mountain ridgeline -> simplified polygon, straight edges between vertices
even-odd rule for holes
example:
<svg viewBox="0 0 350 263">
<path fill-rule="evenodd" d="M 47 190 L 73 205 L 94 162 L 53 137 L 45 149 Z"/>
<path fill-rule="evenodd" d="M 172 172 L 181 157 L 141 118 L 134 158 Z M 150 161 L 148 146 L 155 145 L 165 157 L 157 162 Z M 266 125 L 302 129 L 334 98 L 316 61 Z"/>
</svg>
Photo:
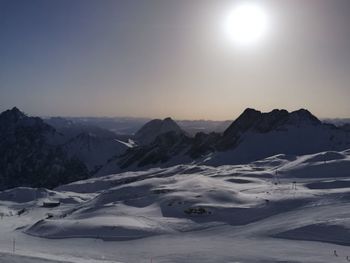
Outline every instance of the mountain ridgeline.
<svg viewBox="0 0 350 263">
<path fill-rule="evenodd" d="M 115 140 L 115 135 L 103 130 L 99 133 L 100 129 L 96 128 L 86 127 L 80 128 L 73 124 L 68 128 L 53 127 L 38 117 L 29 117 L 15 107 L 0 114 L 0 189 L 10 188 L 20 186 L 24 186 L 54 188 L 59 185 L 86 178 L 92 175 L 110 159 L 114 156 L 118 155 L 118 152 L 124 151 L 127 147 Z"/>
<path fill-rule="evenodd" d="M 342 150 L 350 148 L 350 134 L 348 130 L 331 125 L 323 123 L 308 111 L 304 109 L 291 112 L 284 110 L 276 110 L 266 113 L 247 108 L 222 134 L 216 133 L 198 133 L 193 137 L 187 136 L 185 132 L 181 132 L 177 129 L 158 134 L 151 143 L 128 149 L 126 153 L 113 161 L 121 169 L 138 169 L 157 165 L 164 166 L 193 162 L 210 165 L 236 164 L 249 162 L 279 154 L 286 154 L 297 155 L 313 153 L 329 150 Z M 153 130 L 148 133 L 157 134 L 156 124 Z M 147 127 L 150 131 L 151 122 Z M 169 118 L 163 121 L 169 122 Z M 160 125 L 158 120 L 157 128 Z"/>
<path fill-rule="evenodd" d="M 284 110 L 275 110 L 265 113 L 252 109 L 247 109 L 222 133 L 213 132 L 209 133 L 198 132 L 193 136 L 182 130 L 178 124 L 170 118 L 152 120 L 139 129 L 134 135 L 117 136 L 114 132 L 98 127 L 75 122 L 61 118 L 42 119 L 37 117 L 29 117 L 16 108 L 0 113 L 0 189 L 23 186 L 54 188 L 59 185 L 93 176 L 99 176 L 127 170 L 135 170 L 146 169 L 150 167 L 167 166 L 190 163 L 216 166 L 221 165 L 246 163 L 279 154 L 294 155 L 308 154 L 333 150 L 340 151 L 350 148 L 350 131 L 348 126 L 337 127 L 331 124 L 324 124 L 308 111 L 303 109 L 291 112 Z"/>
<path fill-rule="evenodd" d="M 52 187 L 65 183 L 80 179 L 85 179 L 88 175 L 88 171 L 82 162 L 76 159 L 67 157 L 60 147 L 52 143 L 53 139 L 59 136 L 53 127 L 43 122 L 42 118 L 28 117 L 16 108 L 11 109 L 0 114 L 0 189 L 9 188 L 19 186 Z"/>
</svg>

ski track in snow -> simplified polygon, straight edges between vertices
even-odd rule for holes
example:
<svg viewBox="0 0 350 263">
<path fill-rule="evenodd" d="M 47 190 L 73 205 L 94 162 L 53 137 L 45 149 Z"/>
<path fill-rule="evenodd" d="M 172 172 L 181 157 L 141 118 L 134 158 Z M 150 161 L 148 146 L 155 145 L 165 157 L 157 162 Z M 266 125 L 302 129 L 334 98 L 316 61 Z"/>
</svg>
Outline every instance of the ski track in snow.
<svg viewBox="0 0 350 263">
<path fill-rule="evenodd" d="M 53 190 L 25 188 L 17 188 L 0 192 L 0 262 L 92 262 L 125 262 L 129 263 L 152 262 L 186 262 L 191 263 L 202 262 L 251 262 L 347 262 L 346 256 L 350 256 L 350 150 L 341 152 L 326 152 L 302 156 L 278 155 L 244 165 L 228 165 L 216 167 L 200 165 L 180 165 L 168 168 L 154 168 L 146 171 L 128 172 L 90 179 L 65 185 Z M 62 205 L 52 208 L 42 208 L 43 201 L 60 201 Z"/>
</svg>

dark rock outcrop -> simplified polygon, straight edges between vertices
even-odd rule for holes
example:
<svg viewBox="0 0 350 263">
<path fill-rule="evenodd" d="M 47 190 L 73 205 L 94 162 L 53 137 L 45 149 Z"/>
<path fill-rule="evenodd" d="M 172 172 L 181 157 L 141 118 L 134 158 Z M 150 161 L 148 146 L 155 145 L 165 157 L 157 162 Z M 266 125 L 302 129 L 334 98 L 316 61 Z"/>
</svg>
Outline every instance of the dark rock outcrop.
<svg viewBox="0 0 350 263">
<path fill-rule="evenodd" d="M 68 183 L 77 180 L 87 178 L 89 174 L 84 164 L 80 161 L 76 159 L 67 157 L 60 146 L 53 143 L 55 136 L 58 136 L 54 128 L 47 124 L 41 119 L 36 117 L 29 117 L 16 108 L 0 113 L 0 189 L 10 188 L 20 186 L 43 187 L 52 188 L 61 184 Z"/>
<path fill-rule="evenodd" d="M 158 119 L 155 119 L 150 121 L 140 128 L 135 135 L 135 138 L 139 145 L 146 145 L 154 142 L 155 139 L 160 135 L 170 132 L 172 132 L 176 134 L 185 134 L 184 132 L 178 125 L 175 121 L 168 117 L 162 120 Z"/>
</svg>

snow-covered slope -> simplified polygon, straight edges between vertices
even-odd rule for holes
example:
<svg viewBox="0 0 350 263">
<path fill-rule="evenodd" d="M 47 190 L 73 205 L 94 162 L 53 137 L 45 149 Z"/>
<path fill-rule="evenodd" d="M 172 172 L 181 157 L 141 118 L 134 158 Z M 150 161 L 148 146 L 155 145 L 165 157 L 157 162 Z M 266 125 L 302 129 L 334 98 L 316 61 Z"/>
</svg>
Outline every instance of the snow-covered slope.
<svg viewBox="0 0 350 263">
<path fill-rule="evenodd" d="M 144 171 L 128 172 L 80 181 L 59 187 L 52 191 L 41 189 L 17 188 L 0 193 L 0 210 L 4 212 L 0 230 L 0 252 L 4 251 L 9 237 L 15 237 L 24 255 L 51 254 L 63 256 L 67 260 L 77 256 L 84 260 L 100 260 L 103 253 L 103 260 L 129 262 L 239 262 L 345 262 L 350 250 L 350 150 L 340 151 L 329 151 L 306 155 L 280 154 L 246 164 L 217 166 L 193 165 L 181 165 L 165 168 L 154 168 Z M 62 202 L 60 206 L 53 208 L 45 208 L 40 205 L 48 199 Z M 338 256 L 333 255 L 335 249 Z"/>
<path fill-rule="evenodd" d="M 245 163 L 270 156 L 280 154 L 292 154 L 296 155 L 316 153 L 322 151 L 342 150 L 350 147 L 350 134 L 334 127 L 306 125 L 296 127 L 286 125 L 283 129 L 271 131 L 267 133 L 259 133 L 252 131 L 248 131 L 239 137 L 239 141 L 236 146 L 225 151 L 219 151 L 214 153 L 207 159 L 206 163 L 211 165 L 232 164 Z"/>
<path fill-rule="evenodd" d="M 212 154 L 206 159 L 205 163 L 212 165 L 231 164 L 245 163 L 279 154 L 289 154 L 298 155 L 315 153 L 323 151 L 342 150 L 350 148 L 350 133 L 336 127 L 332 125 L 324 124 L 309 112 L 303 109 L 296 111 L 290 113 L 284 110 L 274 110 L 268 113 L 262 113 L 253 109 L 247 109 L 231 125 L 224 133 L 222 138 L 218 139 L 217 146 L 219 150 Z"/>
</svg>

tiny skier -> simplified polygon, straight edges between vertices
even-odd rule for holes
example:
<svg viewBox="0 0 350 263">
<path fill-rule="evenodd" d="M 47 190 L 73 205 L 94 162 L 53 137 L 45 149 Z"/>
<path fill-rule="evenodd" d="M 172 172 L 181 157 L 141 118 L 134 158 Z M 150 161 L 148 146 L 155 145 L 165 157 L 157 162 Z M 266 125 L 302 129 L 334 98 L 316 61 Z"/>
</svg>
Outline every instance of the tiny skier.
<svg viewBox="0 0 350 263">
<path fill-rule="evenodd" d="M 338 257 L 337 251 L 335 249 L 333 253 L 334 255 L 334 256 Z"/>
</svg>

